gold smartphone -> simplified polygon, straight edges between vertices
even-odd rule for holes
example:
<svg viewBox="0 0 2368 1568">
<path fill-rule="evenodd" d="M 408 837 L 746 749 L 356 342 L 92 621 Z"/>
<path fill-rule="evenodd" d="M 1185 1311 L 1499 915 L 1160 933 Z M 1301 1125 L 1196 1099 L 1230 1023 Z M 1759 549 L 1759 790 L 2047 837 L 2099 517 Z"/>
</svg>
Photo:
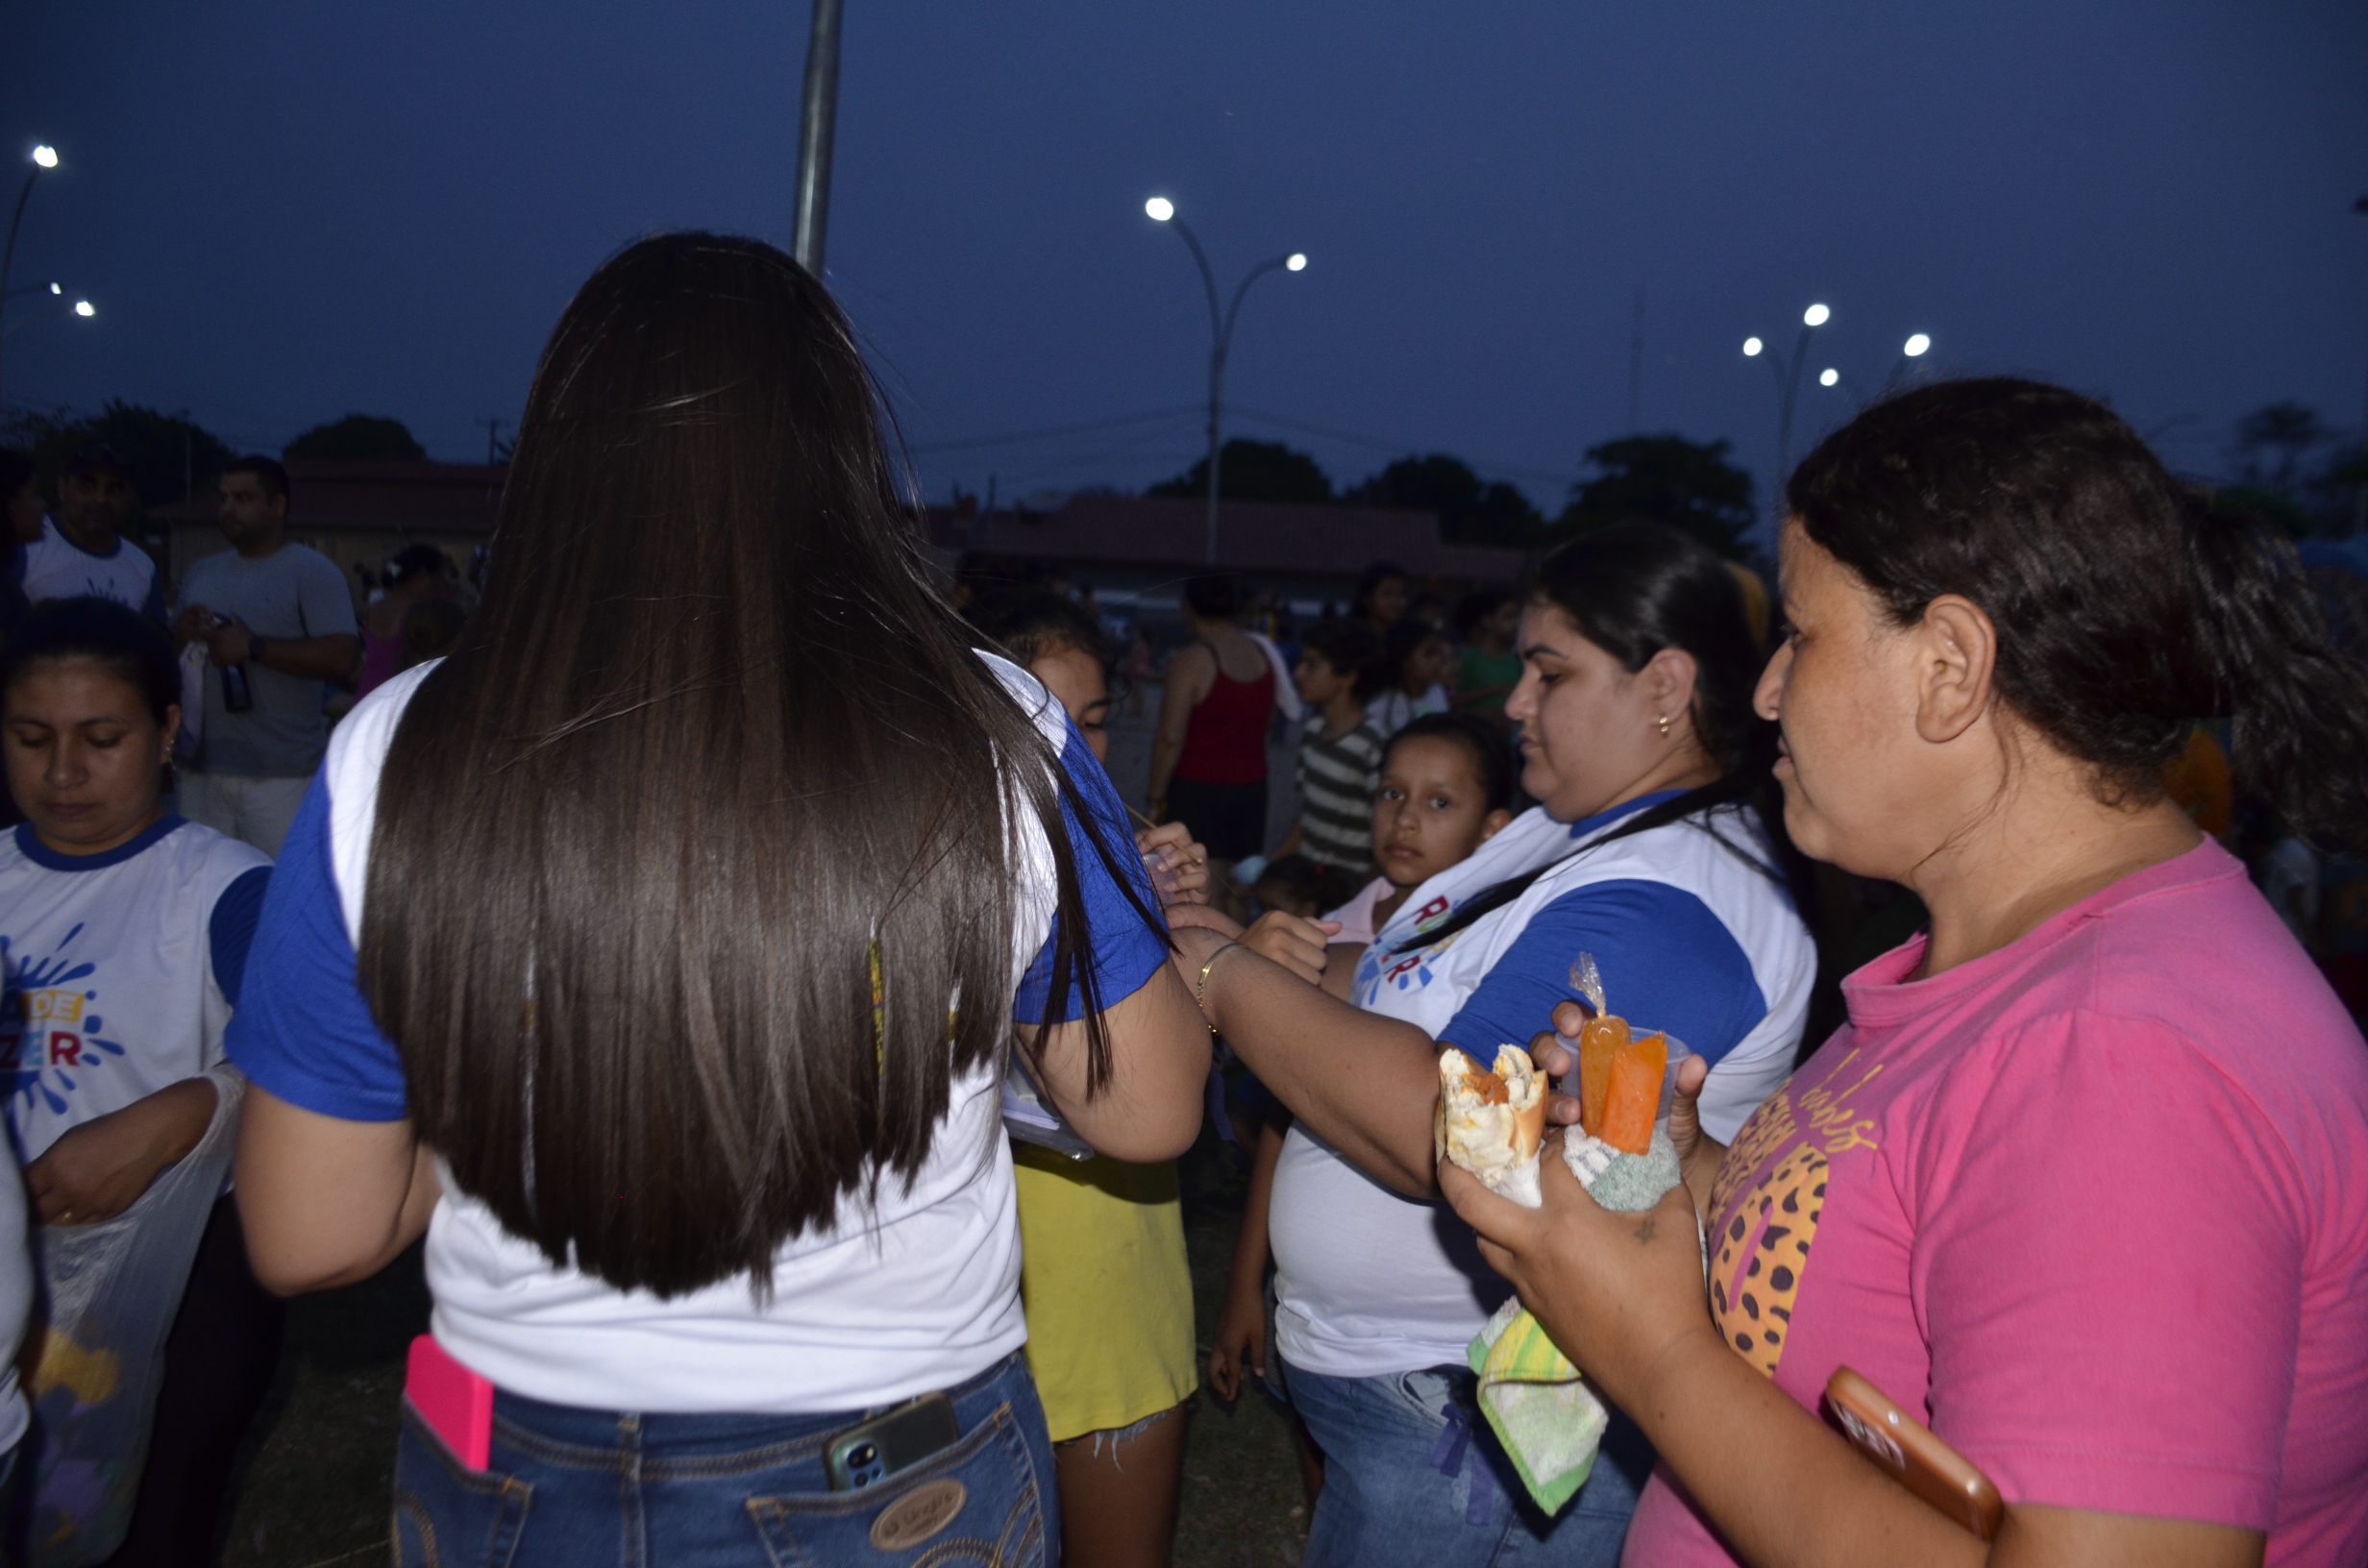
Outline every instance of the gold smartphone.
<svg viewBox="0 0 2368 1568">
<path fill-rule="evenodd" d="M 1904 1410 L 1861 1374 L 1843 1365 L 1834 1373 L 1825 1389 L 1826 1400 L 1851 1443 L 1910 1491 L 1986 1542 L 1994 1538 L 2003 1520 L 2004 1501 L 1988 1478 Z"/>
</svg>

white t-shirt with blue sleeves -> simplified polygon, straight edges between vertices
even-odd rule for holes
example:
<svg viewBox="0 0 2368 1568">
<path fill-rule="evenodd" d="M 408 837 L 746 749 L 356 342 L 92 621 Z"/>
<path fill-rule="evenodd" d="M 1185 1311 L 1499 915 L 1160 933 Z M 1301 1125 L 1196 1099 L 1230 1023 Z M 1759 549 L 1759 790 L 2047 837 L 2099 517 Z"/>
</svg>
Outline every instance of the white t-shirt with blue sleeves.
<svg viewBox="0 0 2368 1568">
<path fill-rule="evenodd" d="M 1787 891 L 1765 869 L 1765 846 L 1749 813 L 1730 810 L 1708 823 L 1700 815 L 1587 849 L 1585 845 L 1677 792 L 1643 796 L 1576 823 L 1559 823 L 1535 807 L 1464 862 L 1417 888 L 1360 960 L 1353 993 L 1358 1006 L 1406 1021 L 1487 1063 L 1501 1043 L 1526 1044 L 1549 1024 L 1553 1006 L 1577 994 L 1569 970 L 1579 952 L 1593 954 L 1611 1008 L 1640 1030 L 1666 1030 L 1713 1064 L 1700 1105 L 1706 1128 L 1723 1140 L 1789 1073 L 1815 972 L 1814 945 Z M 1324 1376 L 1362 1377 L 1463 1362 L 1466 1347 L 1511 1287 L 1482 1262 L 1469 1230 L 1442 1205 L 1412 1202 L 1372 1181 L 1302 1128 L 1294 1127 L 1276 1174 L 1270 1226 L 1277 1265 L 1277 1343 L 1288 1363 Z M 1474 894 L 1539 868 L 1549 868 L 1516 899 L 1438 943 L 1418 942 Z"/>
<path fill-rule="evenodd" d="M 271 874 L 269 858 L 252 846 L 169 813 L 121 846 L 93 855 L 66 855 L 42 845 L 28 822 L 0 836 L 0 968 L 5 969 L 5 993 L 0 998 L 0 1067 L 8 1092 L 8 1118 L 19 1160 L 30 1164 L 66 1131 L 214 1067 L 223 1060 L 225 1029 L 237 1003 L 248 947 Z"/>
<path fill-rule="evenodd" d="M 829 1413 L 889 1404 L 966 1381 L 1019 1347 L 1026 1335 L 1018 1293 L 1020 1247 L 1008 1144 L 1000 1126 L 1000 1081 L 993 1064 L 957 1078 L 926 1159 L 911 1183 L 881 1182 L 869 1208 L 851 1198 L 837 1226 L 789 1239 L 776 1256 L 771 1299 L 760 1303 L 743 1277 L 663 1301 L 555 1264 L 444 1176 L 444 1193 L 429 1227 L 426 1259 L 436 1339 L 456 1359 L 507 1391 L 577 1408 L 676 1412 Z M 231 1056 L 259 1089 L 302 1108 L 345 1119 L 385 1121 L 407 1115 L 400 1052 L 378 1028 L 356 983 L 356 960 L 380 772 L 404 708 L 433 665 L 406 674 L 371 694 L 339 727 L 288 836 L 250 962 L 247 992 L 230 1036 Z M 1104 870 L 1072 817 L 1070 836 L 1089 922 L 1099 1000 L 1105 1008 L 1139 990 L 1167 959 L 1166 943 Z M 1024 670 L 980 654 L 1051 742 L 1143 911 L 1157 907 L 1114 788 L 1058 705 Z M 1044 995 L 1028 996 L 1030 971 L 1048 969 L 1055 894 L 1051 849 L 1032 818 L 1023 814 L 1013 956 L 1017 1017 L 1035 1022 Z M 1080 1012 L 1073 987 L 1066 1016 Z"/>
</svg>

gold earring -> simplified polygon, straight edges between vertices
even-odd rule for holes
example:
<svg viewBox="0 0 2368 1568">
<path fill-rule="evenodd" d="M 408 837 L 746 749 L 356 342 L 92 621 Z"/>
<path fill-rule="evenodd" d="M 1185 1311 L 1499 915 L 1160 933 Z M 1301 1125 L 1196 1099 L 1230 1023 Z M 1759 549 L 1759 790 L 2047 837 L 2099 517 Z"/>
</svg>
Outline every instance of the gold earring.
<svg viewBox="0 0 2368 1568">
<path fill-rule="evenodd" d="M 1669 723 L 1667 716 L 1665 714 L 1658 717 L 1659 734 L 1665 739 L 1669 733 Z"/>
</svg>

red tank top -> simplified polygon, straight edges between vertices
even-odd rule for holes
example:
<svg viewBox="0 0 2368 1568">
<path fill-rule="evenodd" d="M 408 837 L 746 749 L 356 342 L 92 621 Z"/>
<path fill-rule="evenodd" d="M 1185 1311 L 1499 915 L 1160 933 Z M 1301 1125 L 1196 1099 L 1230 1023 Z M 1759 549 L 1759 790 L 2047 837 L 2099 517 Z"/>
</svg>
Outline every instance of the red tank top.
<svg viewBox="0 0 2368 1568">
<path fill-rule="evenodd" d="M 1228 676 L 1220 663 L 1210 691 L 1193 711 L 1173 777 L 1195 782 L 1216 784 L 1246 784 L 1267 779 L 1265 736 L 1273 702 L 1275 679 L 1271 662 L 1265 662 L 1257 677 L 1244 682 Z"/>
</svg>

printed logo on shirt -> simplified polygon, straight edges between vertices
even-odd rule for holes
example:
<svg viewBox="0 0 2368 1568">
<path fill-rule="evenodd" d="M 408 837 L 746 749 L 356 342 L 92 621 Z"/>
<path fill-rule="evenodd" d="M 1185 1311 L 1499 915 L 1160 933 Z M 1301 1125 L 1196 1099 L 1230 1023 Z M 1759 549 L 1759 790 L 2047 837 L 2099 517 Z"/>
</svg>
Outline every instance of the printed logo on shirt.
<svg viewBox="0 0 2368 1568">
<path fill-rule="evenodd" d="M 1360 962 L 1354 991 L 1359 1006 L 1367 1005 L 1384 983 L 1401 992 L 1429 984 L 1435 976 L 1430 962 L 1452 946 L 1463 934 L 1459 932 L 1435 944 L 1396 954 L 1378 941 L 1369 946 Z M 1435 896 L 1415 913 L 1412 922 L 1416 933 L 1439 922 L 1453 909 L 1452 901 L 1443 894 Z"/>
<path fill-rule="evenodd" d="M 99 1036 L 104 1020 L 91 1007 L 100 993 L 75 984 L 93 976 L 97 965 L 66 955 L 86 927 L 77 923 L 49 957 L 19 960 L 5 937 L 0 937 L 0 962 L 7 973 L 5 995 L 0 995 L 0 1092 L 22 1096 L 28 1110 L 44 1101 L 54 1115 L 67 1111 L 64 1095 L 78 1089 L 78 1075 L 126 1054 L 125 1045 Z"/>
<path fill-rule="evenodd" d="M 1831 1159 L 1857 1149 L 1875 1150 L 1872 1120 L 1856 1116 L 1848 1101 L 1882 1069 L 1882 1063 L 1869 1067 L 1838 1095 L 1830 1086 L 1847 1074 L 1856 1050 L 1846 1053 L 1821 1084 L 1799 1094 L 1797 1108 L 1789 1087 L 1776 1091 L 1749 1117 L 1723 1163 L 1713 1194 L 1713 1212 L 1723 1216 L 1711 1266 L 1713 1313 L 1729 1344 L 1762 1374 L 1773 1377 L 1782 1358 L 1797 1297 L 1826 1197 Z M 1745 1187 L 1747 1175 L 1765 1171 Z"/>
</svg>

